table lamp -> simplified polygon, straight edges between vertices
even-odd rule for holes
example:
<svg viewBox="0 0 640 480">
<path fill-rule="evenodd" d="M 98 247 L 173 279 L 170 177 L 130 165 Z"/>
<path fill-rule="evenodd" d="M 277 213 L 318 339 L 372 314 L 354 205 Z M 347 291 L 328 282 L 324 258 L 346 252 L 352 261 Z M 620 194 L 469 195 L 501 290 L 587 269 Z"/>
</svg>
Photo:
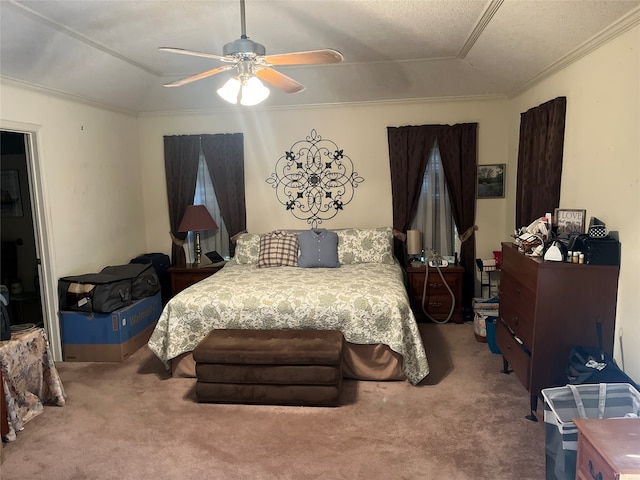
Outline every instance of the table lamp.
<svg viewBox="0 0 640 480">
<path fill-rule="evenodd" d="M 415 264 L 421 263 L 422 250 L 420 230 L 407 230 L 407 252 L 408 260 L 411 265 L 416 266 Z"/>
<path fill-rule="evenodd" d="M 189 205 L 186 210 L 182 220 L 178 229 L 179 232 L 195 231 L 194 250 L 194 260 L 193 264 L 197 266 L 201 263 L 201 258 L 200 231 L 205 230 L 217 230 L 218 226 L 204 205 Z"/>
</svg>

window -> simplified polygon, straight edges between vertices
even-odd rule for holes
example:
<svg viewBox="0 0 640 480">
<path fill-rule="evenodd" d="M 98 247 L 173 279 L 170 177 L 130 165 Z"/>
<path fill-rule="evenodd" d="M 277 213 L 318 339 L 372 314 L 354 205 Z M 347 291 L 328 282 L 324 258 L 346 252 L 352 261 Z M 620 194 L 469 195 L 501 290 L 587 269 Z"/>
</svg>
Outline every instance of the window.
<svg viewBox="0 0 640 480">
<path fill-rule="evenodd" d="M 435 252 L 443 256 L 454 256 L 456 234 L 449 196 L 439 150 L 436 142 L 430 154 L 423 178 L 419 201 L 416 215 L 410 228 L 422 232 L 422 244 L 425 257 L 429 257 Z"/>
<path fill-rule="evenodd" d="M 200 233 L 202 254 L 215 251 L 225 258 L 229 258 L 229 235 L 223 221 L 220 211 L 210 174 L 208 169 L 204 155 L 201 150 L 200 152 L 195 194 L 193 204 L 196 205 L 205 205 L 219 228 L 217 231 L 203 231 Z M 194 244 L 194 232 L 188 232 L 187 243 L 190 247 Z M 191 248 L 186 262 L 192 263 L 194 254 Z"/>
</svg>

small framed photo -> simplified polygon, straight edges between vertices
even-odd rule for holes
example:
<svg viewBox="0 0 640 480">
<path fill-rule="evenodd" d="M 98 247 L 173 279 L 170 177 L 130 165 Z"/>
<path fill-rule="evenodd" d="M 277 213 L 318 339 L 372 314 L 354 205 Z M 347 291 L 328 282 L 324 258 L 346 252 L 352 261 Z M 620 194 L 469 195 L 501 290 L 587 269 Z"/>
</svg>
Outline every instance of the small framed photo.
<svg viewBox="0 0 640 480">
<path fill-rule="evenodd" d="M 586 214 L 586 210 L 580 209 L 557 209 L 555 211 L 555 216 L 557 227 L 557 233 L 560 235 L 582 234 L 585 232 Z"/>
<path fill-rule="evenodd" d="M 505 164 L 493 164 L 489 165 L 478 165 L 477 178 L 477 198 L 504 198 L 505 194 L 505 182 L 504 178 L 505 168 Z"/>
</svg>

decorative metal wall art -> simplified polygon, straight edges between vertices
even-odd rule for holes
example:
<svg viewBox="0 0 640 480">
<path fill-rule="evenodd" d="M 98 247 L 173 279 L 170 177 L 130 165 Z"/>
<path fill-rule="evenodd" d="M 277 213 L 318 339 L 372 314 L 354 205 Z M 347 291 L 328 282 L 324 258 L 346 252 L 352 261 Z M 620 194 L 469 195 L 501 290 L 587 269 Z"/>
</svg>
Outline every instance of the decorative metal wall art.
<svg viewBox="0 0 640 480">
<path fill-rule="evenodd" d="M 358 185 L 365 180 L 354 171 L 353 162 L 332 140 L 323 139 L 313 128 L 310 135 L 305 139 L 294 143 L 289 151 L 276 162 L 275 172 L 265 181 L 275 189 L 278 201 L 297 218 L 306 220 L 314 229 L 325 220 L 332 218 L 350 202 Z"/>
</svg>

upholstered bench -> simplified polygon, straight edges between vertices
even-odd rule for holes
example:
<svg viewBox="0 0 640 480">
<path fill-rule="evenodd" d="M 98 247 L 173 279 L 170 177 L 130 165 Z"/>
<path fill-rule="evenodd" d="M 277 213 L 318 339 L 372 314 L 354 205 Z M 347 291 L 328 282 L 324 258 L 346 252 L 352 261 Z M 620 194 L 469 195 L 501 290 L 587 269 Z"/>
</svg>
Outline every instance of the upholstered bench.
<svg viewBox="0 0 640 480">
<path fill-rule="evenodd" d="M 198 402 L 241 403 L 311 406 L 338 406 L 342 384 L 342 352 L 344 339 L 341 332 L 326 330 L 258 330 L 225 329 L 211 331 L 193 351 L 197 380 L 195 389 Z"/>
</svg>

